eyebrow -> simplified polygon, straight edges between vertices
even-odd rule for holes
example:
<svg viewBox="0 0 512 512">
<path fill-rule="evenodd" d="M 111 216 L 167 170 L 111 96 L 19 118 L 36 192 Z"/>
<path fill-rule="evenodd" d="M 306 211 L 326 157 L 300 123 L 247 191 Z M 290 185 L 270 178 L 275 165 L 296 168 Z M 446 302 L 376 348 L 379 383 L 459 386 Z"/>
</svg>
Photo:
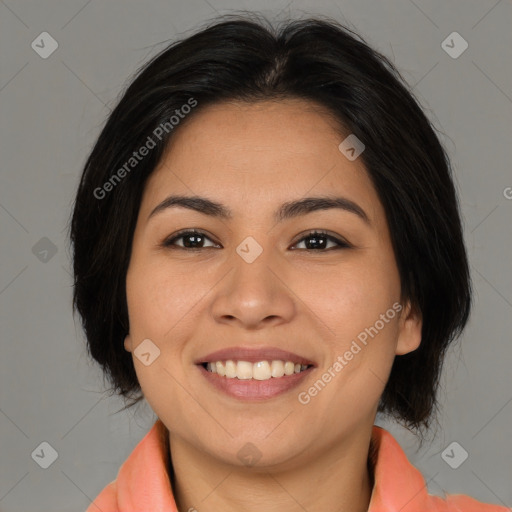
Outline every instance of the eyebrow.
<svg viewBox="0 0 512 512">
<path fill-rule="evenodd" d="M 369 225 L 371 224 L 368 216 L 364 210 L 355 202 L 343 197 L 319 196 L 321 197 L 308 197 L 293 201 L 283 203 L 275 213 L 273 218 L 277 222 L 282 222 L 289 219 L 305 215 L 319 210 L 340 209 L 352 213 L 356 215 Z M 180 207 L 190 209 L 203 214 L 226 220 L 234 218 L 232 212 L 229 208 L 222 204 L 204 197 L 196 196 L 173 195 L 166 198 L 153 209 L 149 215 L 148 220 L 161 212 L 170 208 Z"/>
</svg>

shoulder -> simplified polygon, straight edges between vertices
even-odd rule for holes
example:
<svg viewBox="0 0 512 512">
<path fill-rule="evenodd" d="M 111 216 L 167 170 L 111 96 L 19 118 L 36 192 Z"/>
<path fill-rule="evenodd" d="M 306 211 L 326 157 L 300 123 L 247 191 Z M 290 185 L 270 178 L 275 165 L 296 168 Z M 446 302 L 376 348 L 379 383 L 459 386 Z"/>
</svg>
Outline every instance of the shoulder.
<svg viewBox="0 0 512 512">
<path fill-rule="evenodd" d="M 512 509 L 500 505 L 486 504 L 466 495 L 456 494 L 440 497 L 428 494 L 427 484 L 420 471 L 410 463 L 405 453 L 391 434 L 383 428 L 374 426 L 370 454 L 374 475 L 374 488 L 371 498 L 369 512 L 512 512 Z"/>
</svg>

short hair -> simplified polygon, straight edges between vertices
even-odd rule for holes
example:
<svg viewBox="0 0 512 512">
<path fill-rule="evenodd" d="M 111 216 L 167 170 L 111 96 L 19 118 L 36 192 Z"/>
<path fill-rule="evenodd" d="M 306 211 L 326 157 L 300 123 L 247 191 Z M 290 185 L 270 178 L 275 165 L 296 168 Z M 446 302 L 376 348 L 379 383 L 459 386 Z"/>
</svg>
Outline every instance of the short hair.
<svg viewBox="0 0 512 512">
<path fill-rule="evenodd" d="M 80 313 L 90 355 L 100 364 L 115 393 L 134 400 L 129 407 L 143 398 L 132 360 L 123 343 L 129 329 L 125 284 L 135 226 L 146 180 L 156 168 L 172 135 L 206 106 L 227 101 L 257 102 L 266 100 L 301 99 L 316 104 L 338 121 L 341 133 L 354 135 L 365 144 L 362 160 L 384 208 L 400 277 L 401 301 L 409 300 L 423 320 L 421 345 L 414 352 L 396 356 L 377 411 L 388 414 L 414 430 L 426 429 L 439 404 L 436 398 L 445 350 L 463 331 L 471 310 L 471 284 L 456 191 L 448 157 L 430 122 L 396 67 L 383 55 L 373 49 L 352 30 L 331 19 L 317 16 L 299 20 L 290 20 L 274 26 L 262 16 L 248 14 L 215 19 L 196 33 L 170 44 L 139 70 L 108 118 L 86 162 L 76 196 L 70 229 L 74 277 L 73 310 Z M 134 151 L 148 142 L 150 137 L 155 145 L 130 173 L 126 166 Z M 183 121 L 169 122 L 185 104 L 196 105 Z"/>
</svg>

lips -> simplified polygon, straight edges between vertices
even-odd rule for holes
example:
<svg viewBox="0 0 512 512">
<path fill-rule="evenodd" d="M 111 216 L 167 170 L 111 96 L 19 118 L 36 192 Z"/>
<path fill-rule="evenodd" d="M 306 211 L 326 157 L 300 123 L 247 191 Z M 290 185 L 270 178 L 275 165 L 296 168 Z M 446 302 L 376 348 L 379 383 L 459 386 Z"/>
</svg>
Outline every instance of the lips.
<svg viewBox="0 0 512 512">
<path fill-rule="evenodd" d="M 239 400 L 260 401 L 275 397 L 293 389 L 301 383 L 316 367 L 316 363 L 302 355 L 272 347 L 232 347 L 219 350 L 198 358 L 195 362 L 201 373 L 208 383 L 221 392 Z"/>
</svg>

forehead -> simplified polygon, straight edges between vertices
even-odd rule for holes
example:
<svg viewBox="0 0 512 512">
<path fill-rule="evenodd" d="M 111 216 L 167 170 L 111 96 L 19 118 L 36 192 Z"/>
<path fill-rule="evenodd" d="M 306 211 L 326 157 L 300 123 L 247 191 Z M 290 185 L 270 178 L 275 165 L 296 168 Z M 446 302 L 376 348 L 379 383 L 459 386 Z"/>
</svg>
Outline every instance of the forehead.
<svg viewBox="0 0 512 512">
<path fill-rule="evenodd" d="M 174 134 L 159 164 L 148 180 L 141 209 L 149 213 L 149 209 L 171 192 L 192 195 L 206 195 L 226 200 L 235 212 L 261 209 L 265 203 L 273 204 L 306 195 L 339 193 L 365 203 L 370 217 L 378 201 L 376 193 L 361 159 L 350 161 L 339 151 L 338 146 L 348 134 L 326 109 L 314 103 L 296 99 L 253 103 L 233 102 L 212 105 L 196 112 Z"/>
</svg>

